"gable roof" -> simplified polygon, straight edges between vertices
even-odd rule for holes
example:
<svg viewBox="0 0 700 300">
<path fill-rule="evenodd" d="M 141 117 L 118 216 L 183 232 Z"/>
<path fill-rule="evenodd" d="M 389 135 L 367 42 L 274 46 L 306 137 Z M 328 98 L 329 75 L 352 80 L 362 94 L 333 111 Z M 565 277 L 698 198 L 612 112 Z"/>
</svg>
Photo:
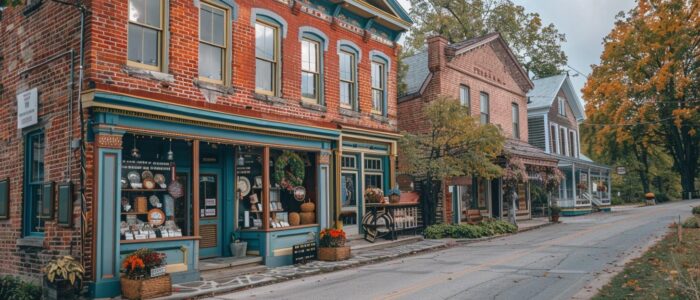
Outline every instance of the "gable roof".
<svg viewBox="0 0 700 300">
<path fill-rule="evenodd" d="M 446 50 L 451 54 L 445 53 L 441 54 L 447 56 L 448 60 L 452 60 L 456 56 L 461 55 L 488 43 L 495 42 L 504 50 L 512 62 L 506 65 L 511 73 L 520 74 L 520 79 L 515 78 L 516 83 L 525 91 L 531 90 L 534 86 L 527 73 L 522 67 L 510 48 L 498 32 L 488 34 L 463 41 L 447 45 Z M 431 73 L 428 67 L 428 52 L 427 50 L 403 59 L 402 63 L 407 66 L 407 73 L 403 80 L 407 87 L 400 97 L 406 97 L 416 95 L 422 93 L 421 89 L 426 85 L 430 78 Z"/>
<path fill-rule="evenodd" d="M 379 22 L 393 30 L 407 31 L 414 22 L 406 11 L 396 0 L 331 0 L 331 2 L 360 15 L 364 17 L 373 17 Z"/>
<path fill-rule="evenodd" d="M 577 94 L 569 77 L 566 73 L 533 80 L 535 87 L 527 94 L 528 98 L 528 114 L 532 115 L 543 114 L 548 112 L 553 102 L 557 97 L 559 90 L 563 90 L 570 106 L 577 120 L 581 121 L 585 119 L 585 112 L 581 101 Z"/>
</svg>

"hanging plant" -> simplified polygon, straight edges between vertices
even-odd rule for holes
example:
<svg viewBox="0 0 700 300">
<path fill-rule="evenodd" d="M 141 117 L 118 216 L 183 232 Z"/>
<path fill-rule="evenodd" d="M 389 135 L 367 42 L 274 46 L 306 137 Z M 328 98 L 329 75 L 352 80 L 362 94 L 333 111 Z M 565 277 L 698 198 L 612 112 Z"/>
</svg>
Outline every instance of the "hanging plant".
<svg viewBox="0 0 700 300">
<path fill-rule="evenodd" d="M 305 167 L 303 159 L 296 153 L 289 151 L 284 151 L 277 159 L 275 163 L 275 170 L 273 175 L 276 182 L 280 184 L 280 186 L 291 192 L 294 187 L 302 185 L 305 177 Z"/>
</svg>

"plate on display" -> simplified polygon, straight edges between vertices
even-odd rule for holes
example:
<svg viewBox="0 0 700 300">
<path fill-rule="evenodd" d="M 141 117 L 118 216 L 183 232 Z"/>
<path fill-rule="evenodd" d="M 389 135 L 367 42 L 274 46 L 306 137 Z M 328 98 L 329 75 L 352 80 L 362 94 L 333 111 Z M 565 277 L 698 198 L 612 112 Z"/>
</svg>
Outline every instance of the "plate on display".
<svg viewBox="0 0 700 300">
<path fill-rule="evenodd" d="M 243 176 L 239 176 L 237 182 L 237 189 L 240 191 L 242 196 L 246 196 L 250 193 L 251 187 L 250 182 L 248 178 Z"/>
<path fill-rule="evenodd" d="M 297 201 L 302 201 L 304 200 L 306 195 L 306 191 L 304 187 L 302 186 L 298 186 L 293 189 L 293 193 L 294 197 Z"/>
<path fill-rule="evenodd" d="M 156 185 L 155 181 L 151 178 L 145 178 L 143 182 L 143 187 L 146 189 L 153 189 L 157 186 Z"/>
<path fill-rule="evenodd" d="M 138 172 L 134 171 L 130 171 L 127 176 L 127 177 L 129 181 L 132 185 L 135 184 L 141 183 L 141 178 Z"/>
<path fill-rule="evenodd" d="M 121 184 L 121 188 L 124 189 L 128 189 L 129 187 L 129 182 L 126 178 L 122 177 L 120 181 Z"/>
<path fill-rule="evenodd" d="M 153 177 L 154 177 L 152 172 L 148 170 L 144 171 L 141 174 L 142 179 L 153 179 Z"/>
<path fill-rule="evenodd" d="M 148 221 L 150 225 L 157 226 L 162 225 L 165 221 L 165 215 L 164 213 L 161 209 L 155 208 L 148 211 Z"/>
</svg>

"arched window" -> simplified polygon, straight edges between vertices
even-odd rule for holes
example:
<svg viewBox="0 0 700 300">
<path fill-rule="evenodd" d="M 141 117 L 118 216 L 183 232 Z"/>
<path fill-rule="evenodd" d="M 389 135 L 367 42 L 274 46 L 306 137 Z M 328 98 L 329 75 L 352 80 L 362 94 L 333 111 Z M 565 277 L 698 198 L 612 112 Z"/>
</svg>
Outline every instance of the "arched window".
<svg viewBox="0 0 700 300">
<path fill-rule="evenodd" d="M 299 30 L 299 38 L 301 45 L 301 91 L 302 101 L 308 102 L 313 104 L 324 105 L 324 76 L 323 72 L 324 68 L 323 52 L 327 51 L 327 45 L 328 37 L 322 32 L 315 28 L 307 26 L 302 26 Z"/>
<path fill-rule="evenodd" d="M 280 92 L 281 70 L 281 62 L 280 58 L 281 52 L 281 39 L 286 37 L 287 28 L 287 24 L 285 20 L 275 13 L 265 9 L 257 8 L 253 8 L 251 12 L 251 21 L 255 29 L 255 37 L 256 75 L 255 79 L 256 85 L 255 89 L 256 93 L 272 96 L 279 96 Z"/>
</svg>

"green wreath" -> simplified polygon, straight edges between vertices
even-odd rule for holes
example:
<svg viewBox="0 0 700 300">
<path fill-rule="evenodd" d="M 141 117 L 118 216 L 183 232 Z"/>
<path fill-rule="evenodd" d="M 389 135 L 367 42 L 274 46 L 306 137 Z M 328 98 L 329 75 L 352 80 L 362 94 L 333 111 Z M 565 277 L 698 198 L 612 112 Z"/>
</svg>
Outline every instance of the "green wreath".
<svg viewBox="0 0 700 300">
<path fill-rule="evenodd" d="M 277 159 L 275 166 L 274 178 L 276 182 L 286 189 L 291 189 L 297 186 L 302 186 L 305 176 L 305 167 L 304 162 L 298 154 L 290 151 L 284 151 Z"/>
</svg>

